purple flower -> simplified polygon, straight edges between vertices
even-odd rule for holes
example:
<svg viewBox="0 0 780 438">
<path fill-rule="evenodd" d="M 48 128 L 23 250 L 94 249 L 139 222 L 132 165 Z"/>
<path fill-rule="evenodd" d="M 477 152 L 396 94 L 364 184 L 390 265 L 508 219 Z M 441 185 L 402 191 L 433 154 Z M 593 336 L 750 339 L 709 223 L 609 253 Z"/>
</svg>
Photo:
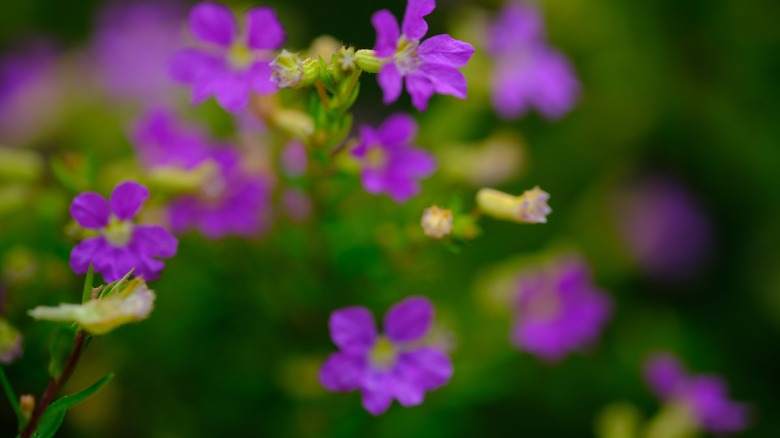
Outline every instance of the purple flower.
<svg viewBox="0 0 780 438">
<path fill-rule="evenodd" d="M 400 113 L 391 116 L 376 130 L 368 126 L 362 126 L 360 131 L 361 137 L 360 142 L 352 152 L 353 156 L 359 159 L 363 168 L 361 176 L 364 188 L 371 194 L 387 193 L 395 202 L 402 203 L 420 192 L 419 179 L 429 176 L 436 168 L 436 160 L 427 152 L 414 146 L 410 143 L 417 135 L 417 123 L 412 117 Z"/>
<path fill-rule="evenodd" d="M 413 106 L 423 112 L 427 107 L 428 101 L 434 93 L 445 94 L 465 99 L 467 89 L 466 79 L 456 67 L 464 67 L 474 53 L 473 47 L 468 43 L 454 39 L 447 35 L 438 35 L 421 42 L 428 30 L 428 26 L 423 17 L 431 13 L 435 8 L 435 0 L 409 0 L 400 30 L 396 18 L 387 10 L 381 10 L 372 15 L 372 22 L 378 35 L 375 46 L 376 55 L 381 58 L 386 58 L 386 63 L 378 73 L 378 82 L 383 91 L 385 104 L 396 102 L 402 90 L 402 81 L 405 77 L 407 91 L 411 94 Z"/>
<path fill-rule="evenodd" d="M 180 32 L 180 25 L 184 18 L 184 9 L 176 0 L 152 2 L 147 0 L 136 3 L 114 3 L 103 10 L 100 15 L 93 49 L 101 81 L 108 92 L 119 97 L 145 101 L 155 101 L 171 93 L 173 83 L 167 70 L 172 55 L 183 46 L 183 39 Z"/>
<path fill-rule="evenodd" d="M 654 356 L 648 361 L 645 367 L 645 378 L 652 390 L 658 398 L 666 402 L 672 402 L 683 403 L 692 413 L 701 429 L 714 433 L 722 433 L 739 432 L 747 427 L 748 417 L 748 408 L 746 404 L 734 402 L 727 398 L 727 387 L 723 379 L 716 376 L 706 375 L 688 376 L 677 358 L 669 354 L 661 353 Z"/>
<path fill-rule="evenodd" d="M 489 51 L 493 57 L 495 64 L 492 83 L 492 98 L 494 108 L 503 119 L 514 119 L 520 117 L 533 106 L 549 119 L 560 118 L 574 106 L 580 93 L 580 85 L 572 67 L 564 55 L 548 45 L 545 39 L 541 13 L 531 4 L 509 3 L 499 14 L 498 18 L 491 27 L 489 38 Z"/>
<path fill-rule="evenodd" d="M 541 266 L 528 271 L 520 276 L 516 301 L 517 320 L 512 330 L 512 341 L 519 348 L 548 361 L 558 361 L 571 352 L 584 349 L 597 340 L 611 315 L 611 302 L 607 295 L 592 284 L 584 261 L 574 258 L 559 260 L 548 266 Z"/>
<path fill-rule="evenodd" d="M 237 150 L 231 147 L 214 145 L 201 130 L 184 126 L 164 111 L 155 111 L 146 116 L 137 126 L 133 136 L 134 144 L 145 165 L 152 171 L 173 168 L 184 170 L 197 178 L 197 186 L 189 193 L 176 197 L 167 208 L 171 229 L 177 234 L 192 229 L 198 229 L 208 238 L 215 239 L 228 235 L 252 236 L 261 231 L 264 227 L 270 188 L 268 182 L 260 176 L 251 175 L 242 168 L 242 159 Z"/>
<path fill-rule="evenodd" d="M 76 274 L 85 274 L 92 263 L 95 271 L 101 274 L 108 283 L 118 280 L 134 268 L 134 274 L 148 281 L 157 279 L 165 264 L 157 258 L 169 258 L 176 255 L 178 242 L 164 227 L 153 225 L 135 225 L 133 220 L 150 194 L 145 187 L 135 182 L 129 181 L 118 184 L 113 191 L 109 201 L 95 192 L 86 192 L 76 196 L 70 206 L 70 213 L 77 223 L 84 228 L 98 231 L 98 236 L 85 239 L 71 250 L 70 265 Z"/>
<path fill-rule="evenodd" d="M 369 310 L 360 306 L 344 308 L 332 313 L 329 322 L 331 338 L 341 351 L 331 355 L 321 369 L 319 375 L 320 381 L 328 390 L 343 392 L 360 390 L 364 408 L 374 416 L 386 412 L 394 398 L 403 406 L 408 407 L 421 404 L 427 391 L 433 390 L 446 384 L 452 376 L 453 370 L 449 357 L 440 349 L 421 342 L 428 332 L 433 321 L 434 307 L 428 299 L 421 297 L 410 297 L 393 306 L 387 313 L 384 320 L 384 335 L 378 335 L 373 316 Z"/>
<path fill-rule="evenodd" d="M 190 84 L 193 88 L 193 101 L 196 105 L 213 95 L 224 109 L 230 112 L 238 112 L 247 106 L 251 92 L 266 94 L 276 92 L 277 86 L 271 81 L 271 69 L 269 65 L 274 56 L 270 51 L 278 49 L 286 38 L 281 24 L 272 9 L 268 7 L 251 8 L 246 14 L 246 28 L 240 31 L 232 13 L 225 5 L 209 2 L 204 2 L 194 6 L 189 15 L 189 24 L 194 37 L 207 46 L 202 49 L 186 49 L 179 52 L 174 57 L 171 68 L 171 75 L 178 81 Z"/>
</svg>

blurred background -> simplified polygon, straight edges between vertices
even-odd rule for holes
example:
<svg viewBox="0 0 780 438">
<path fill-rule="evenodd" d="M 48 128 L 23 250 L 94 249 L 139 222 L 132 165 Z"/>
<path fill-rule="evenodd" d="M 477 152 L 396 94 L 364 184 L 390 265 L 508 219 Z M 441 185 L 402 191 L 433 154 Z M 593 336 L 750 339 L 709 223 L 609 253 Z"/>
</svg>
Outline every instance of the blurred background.
<svg viewBox="0 0 780 438">
<path fill-rule="evenodd" d="M 25 312 L 36 305 L 78 300 L 83 279 L 70 272 L 67 259 L 73 243 L 67 204 L 82 189 L 108 194 L 116 181 L 139 174 L 128 132 L 149 103 L 143 94 L 166 95 L 184 119 L 227 141 L 258 143 L 276 190 L 270 209 L 271 225 L 258 237 L 209 240 L 194 232 L 180 236 L 179 252 L 153 287 L 159 295 L 150 320 L 122 328 L 92 343 L 66 392 L 73 392 L 113 370 L 117 377 L 95 397 L 70 411 L 59 437 L 330 436 L 423 437 L 524 436 L 594 436 L 600 412 L 614 401 L 632 403 L 646 420 L 658 412 L 660 406 L 643 380 L 641 368 L 648 355 L 660 350 L 674 352 L 693 372 L 720 374 L 729 384 L 731 397 L 751 404 L 754 417 L 742 437 L 780 437 L 780 276 L 780 11 L 778 2 L 711 0 L 628 2 L 616 0 L 550 0 L 541 3 L 550 43 L 569 57 L 583 88 L 577 107 L 559 120 L 550 121 L 533 112 L 514 122 L 496 117 L 488 101 L 489 59 L 484 50 L 484 23 L 496 15 L 502 3 L 441 0 L 429 19 L 431 35 L 443 33 L 474 43 L 478 52 L 467 68 L 469 99 L 435 96 L 427 113 L 414 112 L 406 95 L 393 106 L 384 106 L 374 77 L 363 75 L 355 122 L 376 124 L 395 111 L 410 111 L 422 125 L 417 144 L 433 151 L 441 165 L 419 196 L 404 205 L 363 192 L 357 177 L 344 171 L 323 182 L 286 178 L 274 169 L 280 140 L 254 133 L 211 101 L 192 109 L 185 86 L 167 83 L 164 54 L 143 51 L 114 66 L 121 52 L 110 41 L 147 38 L 161 51 L 186 45 L 185 17 L 190 4 L 167 2 L 162 14 L 131 13 L 127 2 L 29 0 L 0 3 L 0 44 L 4 83 L 0 87 L 0 146 L 34 151 L 32 175 L 6 169 L 0 192 L 0 278 L 5 316 L 25 334 L 24 356 L 5 370 L 18 393 L 40 393 L 47 381 L 48 342 L 55 325 L 34 322 Z M 438 319 L 452 338 L 455 373 L 450 384 L 427 395 L 424 405 L 406 410 L 396 404 L 380 418 L 364 412 L 357 393 L 327 393 L 317 381 L 317 369 L 334 349 L 326 325 L 331 311 L 347 305 L 366 305 L 379 317 L 390 305 L 409 295 L 426 295 L 436 303 Z M 611 296 L 615 313 L 597 343 L 554 364 L 513 348 L 508 339 L 513 314 L 490 297 L 498 272 L 574 250 L 589 262 L 594 283 Z M 525 226 L 485 219 L 481 236 L 460 246 L 425 239 L 418 224 L 422 210 L 434 203 L 459 203 L 471 210 L 476 189 L 485 184 L 517 194 L 538 184 L 551 194 L 552 215 L 546 225 Z M 359 48 L 372 48 L 375 36 L 369 17 L 381 7 L 401 16 L 405 1 L 271 1 L 288 33 L 287 49 L 302 50 L 323 33 Z M 278 191 L 287 183 L 312 195 L 313 211 L 305 218 L 285 216 Z M 161 59 L 140 84 L 110 82 L 139 58 Z M 6 401 L 0 403 L 0 435 L 12 437 L 16 423 Z M 239 12 L 256 5 L 248 2 L 227 2 Z M 497 143 L 499 159 L 485 155 Z"/>
</svg>

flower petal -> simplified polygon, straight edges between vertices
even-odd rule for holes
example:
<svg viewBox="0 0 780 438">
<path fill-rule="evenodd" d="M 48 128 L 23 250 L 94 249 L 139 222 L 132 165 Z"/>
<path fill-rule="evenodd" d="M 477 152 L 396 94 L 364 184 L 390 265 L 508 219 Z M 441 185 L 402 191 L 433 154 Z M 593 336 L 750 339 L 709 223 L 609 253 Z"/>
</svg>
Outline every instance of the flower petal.
<svg viewBox="0 0 780 438">
<path fill-rule="evenodd" d="M 235 20 L 233 14 L 228 7 L 222 4 L 210 2 L 203 2 L 194 6 L 189 15 L 189 21 L 190 27 L 194 35 L 202 41 L 211 43 L 226 47 L 232 43 L 237 31 Z"/>
<path fill-rule="evenodd" d="M 434 172 L 437 166 L 437 161 L 432 155 L 423 149 L 415 148 L 408 148 L 396 155 L 394 162 L 394 166 L 399 166 L 407 176 L 411 176 L 421 178 L 428 176 Z"/>
<path fill-rule="evenodd" d="M 387 313 L 384 320 L 384 331 L 388 338 L 396 342 L 407 342 L 417 340 L 426 334 L 430 327 L 433 321 L 434 308 L 431 302 L 425 297 L 410 297 L 394 305 Z"/>
<path fill-rule="evenodd" d="M 338 352 L 331 355 L 319 371 L 319 379 L 322 385 L 327 389 L 331 391 L 352 391 L 360 388 L 366 371 L 367 361 L 365 356 L 348 354 L 343 352 Z"/>
<path fill-rule="evenodd" d="M 378 130 L 378 135 L 381 142 L 384 146 L 389 147 L 399 146 L 407 144 L 416 137 L 418 129 L 418 125 L 415 119 L 408 114 L 400 113 L 396 113 L 387 118 L 383 123 Z"/>
<path fill-rule="evenodd" d="M 395 397 L 401 405 L 408 407 L 418 405 L 423 401 L 425 392 L 440 387 L 449 381 L 453 373 L 453 365 L 445 353 L 433 348 L 423 348 L 415 351 L 404 353 L 399 357 L 395 370 Z"/>
<path fill-rule="evenodd" d="M 108 244 L 103 236 L 85 239 L 73 248 L 70 255 L 70 266 L 74 273 L 81 275 L 87 272 L 90 264 L 94 264 L 97 271 L 97 266 L 103 264 L 104 254 L 108 249 Z"/>
<path fill-rule="evenodd" d="M 252 91 L 262 95 L 274 93 L 278 91 L 278 87 L 272 80 L 272 70 L 269 64 L 269 61 L 259 61 L 252 66 L 250 74 Z"/>
<path fill-rule="evenodd" d="M 463 99 L 466 99 L 467 85 L 466 80 L 462 73 L 456 68 L 442 64 L 430 63 L 425 63 L 420 66 L 420 71 L 427 75 L 433 85 L 436 92 L 442 94 L 449 95 Z"/>
<path fill-rule="evenodd" d="M 361 306 L 356 306 L 337 310 L 332 313 L 329 320 L 329 327 L 332 340 L 342 351 L 353 353 L 361 353 L 365 352 L 373 346 L 377 336 L 375 322 L 373 316 L 369 310 Z"/>
<path fill-rule="evenodd" d="M 285 32 L 281 23 L 272 8 L 268 7 L 258 7 L 248 10 L 246 17 L 247 22 L 248 44 L 250 48 L 261 50 L 272 50 L 276 49 L 282 45 L 285 39 Z"/>
<path fill-rule="evenodd" d="M 116 186 L 111 195 L 110 200 L 111 210 L 116 217 L 121 220 L 128 220 L 133 218 L 138 212 L 149 196 L 149 192 L 147 188 L 137 182 L 131 181 L 126 181 Z"/>
<path fill-rule="evenodd" d="M 644 375 L 650 387 L 656 395 L 661 399 L 667 399 L 673 396 L 684 384 L 687 378 L 683 367 L 675 357 L 669 354 L 658 354 L 651 358 L 644 368 Z"/>
<path fill-rule="evenodd" d="M 400 35 L 398 23 L 392 13 L 385 9 L 373 13 L 371 20 L 377 34 L 377 38 L 374 48 L 378 57 L 390 57 L 395 53 Z"/>
<path fill-rule="evenodd" d="M 217 101 L 222 108 L 231 113 L 237 113 L 244 109 L 249 103 L 250 85 L 250 78 L 247 72 L 241 73 L 227 72 L 214 83 L 213 91 Z"/>
<path fill-rule="evenodd" d="M 185 83 L 192 83 L 202 78 L 211 77 L 217 72 L 224 69 L 224 60 L 216 56 L 194 49 L 184 49 L 175 53 L 171 62 L 170 69 L 170 75 L 174 80 Z"/>
<path fill-rule="evenodd" d="M 418 55 L 426 61 L 436 63 L 457 67 L 465 66 L 474 53 L 474 49 L 471 44 L 452 38 L 447 34 L 434 36 L 422 42 L 418 49 Z"/>
<path fill-rule="evenodd" d="M 418 72 L 406 76 L 406 88 L 412 99 L 412 105 L 419 111 L 425 111 L 427 108 L 428 102 L 436 90 L 430 79 L 425 75 Z"/>
<path fill-rule="evenodd" d="M 404 16 L 402 27 L 403 33 L 408 40 L 419 41 L 424 37 L 428 30 L 428 26 L 423 17 L 431 13 L 435 8 L 435 0 L 409 0 L 407 6 Z"/>
<path fill-rule="evenodd" d="M 178 245 L 178 240 L 169 232 L 164 227 L 156 225 L 139 225 L 134 227 L 133 231 L 132 242 L 133 247 L 141 254 L 150 257 L 171 258 L 177 253 Z"/>
<path fill-rule="evenodd" d="M 377 76 L 378 83 L 383 92 L 383 104 L 389 104 L 395 102 L 401 94 L 402 88 L 402 76 L 394 63 L 389 63 L 384 65 Z"/>
<path fill-rule="evenodd" d="M 370 373 L 365 382 L 361 391 L 363 405 L 366 410 L 373 415 L 379 415 L 385 413 L 392 402 L 395 383 L 392 378 L 392 375 L 387 373 Z"/>
<path fill-rule="evenodd" d="M 108 202 L 99 194 L 92 192 L 86 192 L 75 197 L 69 208 L 70 214 L 79 225 L 85 228 L 92 229 L 98 229 L 107 225 L 109 220 L 110 211 Z"/>
</svg>

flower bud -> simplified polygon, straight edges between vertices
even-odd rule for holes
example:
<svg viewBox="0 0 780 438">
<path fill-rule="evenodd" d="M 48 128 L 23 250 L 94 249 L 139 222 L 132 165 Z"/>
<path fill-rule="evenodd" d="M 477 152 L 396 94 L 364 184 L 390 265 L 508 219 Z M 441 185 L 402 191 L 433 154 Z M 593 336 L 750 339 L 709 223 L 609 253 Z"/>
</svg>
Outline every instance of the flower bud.
<svg viewBox="0 0 780 438">
<path fill-rule="evenodd" d="M 335 58 L 336 66 L 340 69 L 342 73 L 350 73 L 355 70 L 356 64 L 356 55 L 354 47 L 346 47 L 342 46 L 336 54 Z"/>
<path fill-rule="evenodd" d="M 175 166 L 161 166 L 153 168 L 149 173 L 149 182 L 158 188 L 174 193 L 191 193 L 196 191 L 220 173 L 218 165 L 215 161 L 209 159 L 204 161 L 194 168 L 190 169 L 185 169 Z"/>
<path fill-rule="evenodd" d="M 298 88 L 310 85 L 316 81 L 320 73 L 320 62 L 313 58 L 307 58 L 303 60 L 296 54 L 283 49 L 282 51 L 270 64 L 272 71 L 272 80 L 276 83 L 279 88 Z"/>
<path fill-rule="evenodd" d="M 519 196 L 515 196 L 489 188 L 480 189 L 477 195 L 477 204 L 482 213 L 500 219 L 512 221 L 520 223 L 546 223 L 547 217 L 552 211 L 547 202 L 549 199 L 550 195 L 542 190 L 538 186 L 533 189 L 527 191 Z"/>
<path fill-rule="evenodd" d="M 34 395 L 30 394 L 23 394 L 20 398 L 19 403 L 19 407 L 23 417 L 28 421 L 30 420 L 36 404 Z"/>
<path fill-rule="evenodd" d="M 378 73 L 386 62 L 382 59 L 377 57 L 375 50 L 362 49 L 355 52 L 355 61 L 358 67 L 365 71 L 369 73 Z"/>
<path fill-rule="evenodd" d="M 439 239 L 451 233 L 453 226 L 453 218 L 452 211 L 448 209 L 442 209 L 435 205 L 425 210 L 421 219 L 421 225 L 426 235 L 432 238 Z"/>
</svg>

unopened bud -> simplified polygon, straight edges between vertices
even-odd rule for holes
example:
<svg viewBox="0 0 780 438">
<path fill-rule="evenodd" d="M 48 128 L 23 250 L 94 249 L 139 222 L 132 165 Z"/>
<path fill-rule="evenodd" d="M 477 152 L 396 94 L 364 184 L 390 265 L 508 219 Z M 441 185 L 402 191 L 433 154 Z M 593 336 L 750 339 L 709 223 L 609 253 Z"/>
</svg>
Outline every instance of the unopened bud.
<svg viewBox="0 0 780 438">
<path fill-rule="evenodd" d="M 384 64 L 385 64 L 385 60 L 377 57 L 375 50 L 362 49 L 355 52 L 355 61 L 358 67 L 367 72 L 372 73 L 378 73 L 381 69 Z"/>
<path fill-rule="evenodd" d="M 439 239 L 451 233 L 453 226 L 453 218 L 452 211 L 448 209 L 442 209 L 435 205 L 425 210 L 421 219 L 421 225 L 426 235 L 433 238 Z"/>
<path fill-rule="evenodd" d="M 356 55 L 354 47 L 342 47 L 337 52 L 335 57 L 335 61 L 337 68 L 341 70 L 342 73 L 350 73 L 355 70 L 356 64 Z"/>
<path fill-rule="evenodd" d="M 36 402 L 35 401 L 35 397 L 31 394 L 25 394 L 21 396 L 19 402 L 19 407 L 21 411 L 22 415 L 25 419 L 25 420 L 29 421 L 31 417 L 35 407 Z"/>
<path fill-rule="evenodd" d="M 552 211 L 547 203 L 549 199 L 550 195 L 539 188 L 535 187 L 519 196 L 515 196 L 492 189 L 486 188 L 481 189 L 477 194 L 477 204 L 482 213 L 500 219 L 512 221 L 520 223 L 546 223 L 547 217 Z"/>
<path fill-rule="evenodd" d="M 285 49 L 269 64 L 272 70 L 272 80 L 276 83 L 279 88 L 298 88 L 312 84 L 318 79 L 320 72 L 320 62 L 313 58 L 301 59 L 298 54 L 290 52 Z"/>
</svg>

